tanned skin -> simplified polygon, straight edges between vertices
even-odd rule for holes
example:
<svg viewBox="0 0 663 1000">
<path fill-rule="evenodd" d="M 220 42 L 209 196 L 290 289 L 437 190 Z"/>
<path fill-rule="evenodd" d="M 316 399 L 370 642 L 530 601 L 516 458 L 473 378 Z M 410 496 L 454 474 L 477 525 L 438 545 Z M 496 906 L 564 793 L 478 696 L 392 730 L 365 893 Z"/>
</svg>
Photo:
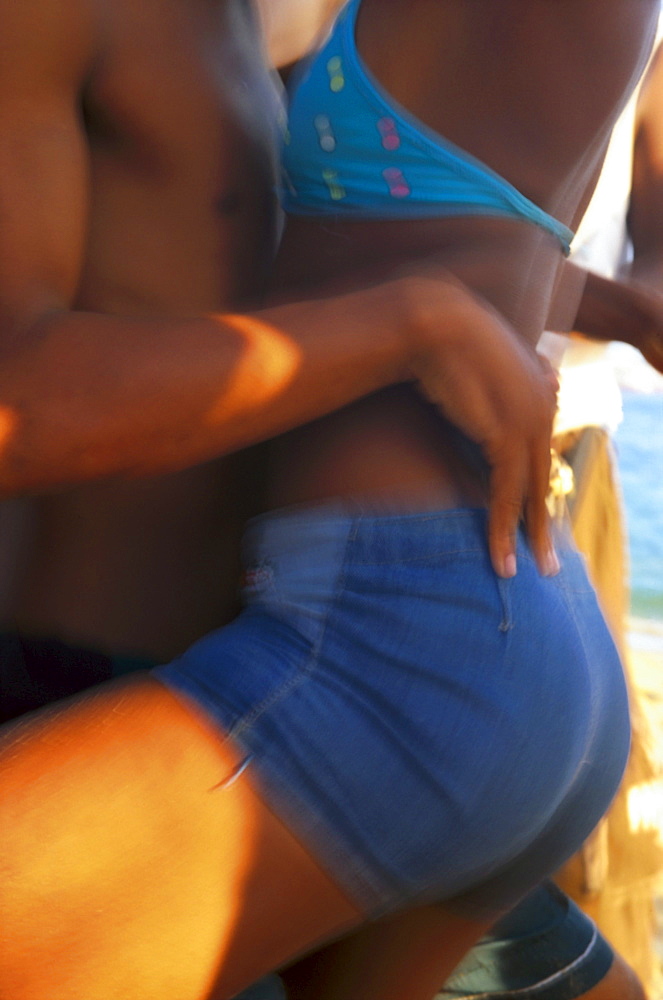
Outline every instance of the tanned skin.
<svg viewBox="0 0 663 1000">
<path fill-rule="evenodd" d="M 663 49 L 659 45 L 642 84 L 637 102 L 631 190 L 627 220 L 628 233 L 633 247 L 633 254 L 618 282 L 612 283 L 589 273 L 575 324 L 575 330 L 595 339 L 610 340 L 616 337 L 639 349 L 652 366 L 663 372 L 663 203 Z"/>
<path fill-rule="evenodd" d="M 384 293 L 340 292 L 341 297 L 232 316 L 218 308 L 238 309 L 247 295 L 244 265 L 217 275 L 232 233 L 250 243 L 238 256 L 261 278 L 266 202 L 256 195 L 269 177 L 272 147 L 255 115 L 267 100 L 245 4 L 172 1 L 147 4 L 30 0 L 3 6 L 3 88 L 21 87 L 1 127 L 14 138 L 12 166 L 4 172 L 8 220 L 1 258 L 17 270 L 7 285 L 3 378 L 6 489 L 49 482 L 48 463 L 72 477 L 181 466 L 252 442 L 419 373 L 427 390 L 499 465 L 509 427 L 500 386 L 516 381 L 507 409 L 526 430 L 510 513 L 520 515 L 523 498 L 542 500 L 549 399 L 545 379 L 529 359 L 558 269 L 558 251 L 522 224 L 428 227 L 409 247 L 406 239 L 388 266 L 434 251 L 441 255 L 424 276 L 395 282 L 385 309 Z M 262 801 L 258 787 L 226 737 L 154 680 L 140 676 L 27 718 L 4 731 L 0 747 L 3 852 L 0 909 L 0 993 L 15 1000 L 228 999 L 264 972 L 360 925 L 364 916 Z M 572 221 L 595 172 L 611 125 L 646 56 L 657 6 L 656 0 L 505 0 L 489 36 L 479 21 L 476 0 L 416 4 L 367 2 L 359 42 L 371 66 L 416 113 L 483 158 L 564 221 Z M 439 982 L 486 927 L 431 907 L 402 918 L 422 942 L 432 930 L 449 944 L 435 972 Z M 465 100 L 435 108 L 432 94 L 444 93 L 459 38 L 466 43 L 458 94 L 497 101 L 494 139 L 471 132 Z M 145 244 L 145 226 L 113 232 L 121 191 L 123 211 L 157 210 L 142 176 L 173 197 L 162 224 L 179 218 L 182 228 Z M 203 227 L 204 260 L 215 294 L 199 275 L 192 293 L 167 293 L 176 273 L 172 266 L 160 301 L 155 284 L 173 253 L 184 275 L 192 248 L 189 208 Z M 522 262 L 541 264 L 541 276 L 518 309 L 502 281 L 509 274 L 523 283 Z M 482 88 L 480 65 L 492 53 L 498 28 L 508 73 L 500 85 L 497 62 Z M 142 100 L 159 106 L 178 136 L 135 102 L 147 64 L 155 66 Z M 463 400 L 492 382 L 498 394 L 484 393 L 500 427 L 484 408 L 463 411 Z M 437 467 L 446 493 L 467 489 L 445 456 Z M 403 64 L 434 68 L 428 88 L 412 89 Z M 134 269 L 123 265 L 131 247 L 146 270 L 141 289 L 126 290 Z M 580 92 L 592 96 L 565 133 L 566 110 Z M 513 95 L 525 78 L 530 101 L 513 120 Z M 346 999 L 397 1000 L 377 983 L 372 993 L 346 993 Z M 106 178 L 106 195 L 81 200 L 80 190 Z M 473 343 L 505 343 L 504 352 L 462 350 Z M 176 177 L 193 201 L 192 209 L 168 184 Z M 510 141 L 511 168 L 499 136 L 508 122 Z M 539 53 L 548 51 L 556 73 L 543 72 Z M 395 36 L 404 41 L 401 65 L 390 47 Z M 375 338 L 375 314 L 381 302 L 386 321 Z M 335 271 L 337 286 L 347 278 L 348 258 Z M 253 186 L 254 206 L 235 216 Z M 223 146 L 221 121 L 238 144 Z M 98 266 L 84 255 L 88 245 L 98 247 Z M 101 138 L 92 153 L 92 115 Z M 450 333 L 434 337 L 441 314 Z M 292 283 L 308 284 L 293 262 Z M 504 560 L 499 531 L 492 555 Z M 425 433 L 423 462 L 434 460 Z M 105 216 L 108 235 L 95 227 Z M 212 319 L 188 318 L 209 310 Z"/>
<path fill-rule="evenodd" d="M 633 345 L 656 370 L 663 371 L 663 126 L 661 116 L 663 104 L 663 50 L 658 46 L 640 87 L 636 108 L 632 177 L 627 216 L 627 232 L 632 245 L 632 255 L 614 281 L 570 263 L 566 265 L 565 290 L 572 285 L 576 290 L 575 298 L 567 293 L 564 300 L 578 301 L 577 310 L 566 308 L 566 323 L 559 317 L 549 318 L 549 329 L 574 333 L 601 341 L 619 340 Z"/>
<path fill-rule="evenodd" d="M 390 383 L 443 369 L 453 330 L 477 330 L 500 346 L 515 384 L 526 386 L 522 413 L 498 398 L 478 417 L 464 393 L 450 386 L 450 404 L 489 450 L 497 437 L 515 443 L 496 452 L 495 533 L 507 548 L 527 492 L 541 497 L 545 480 L 545 433 L 550 420 L 551 389 L 503 322 L 434 270 L 349 299 L 252 313 L 248 323 L 227 314 L 259 306 L 276 241 L 275 168 L 277 103 L 263 54 L 256 14 L 247 0 L 149 0 L 138 7 L 125 0 L 31 0 L 1 5 L 0 107 L 0 493 L 41 493 L 7 530 L 18 551 L 4 616 L 25 632 L 50 635 L 104 649 L 165 660 L 228 617 L 235 584 L 235 542 L 240 518 L 251 512 L 234 463 L 198 464 L 264 439 Z M 533 547 L 542 560 L 550 547 L 541 500 L 532 523 Z M 474 365 L 467 373 L 481 391 L 497 381 L 491 368 Z M 172 472 L 199 464 L 194 470 L 136 484 L 126 478 Z M 68 485 L 108 476 L 122 477 L 72 489 Z"/>
<path fill-rule="evenodd" d="M 69 308 L 108 315 L 107 329 L 79 323 L 80 340 L 104 338 L 103 350 L 87 364 L 74 338 L 49 348 L 50 386 L 38 412 L 20 413 L 34 391 L 17 370 L 4 401 L 17 400 L 15 420 L 51 424 L 50 435 L 33 443 L 32 460 L 67 482 L 67 459 L 58 451 L 57 415 L 90 428 L 95 418 L 84 397 L 111 398 L 116 382 L 135 378 L 144 409 L 169 406 L 168 393 L 153 401 L 150 384 L 139 385 L 142 365 L 177 367 L 186 344 L 187 327 L 176 330 L 180 353 L 167 354 L 168 330 L 160 337 L 159 323 L 131 325 L 114 317 L 157 317 L 171 321 L 245 303 L 261 290 L 275 245 L 272 135 L 275 101 L 262 63 L 251 6 L 237 2 L 216 3 L 32 2 L 4 5 L 0 15 L 6 47 L 0 70 L 1 105 L 0 195 L 2 202 L 0 308 L 3 356 L 9 377 L 18 346 L 26 351 L 26 369 L 53 327 L 67 322 Z M 54 635 L 104 649 L 166 659 L 227 617 L 236 571 L 234 548 L 239 524 L 236 464 L 227 461 L 144 482 L 108 482 L 42 496 L 23 513 L 26 538 L 19 585 L 7 613 L 23 631 Z M 85 454 L 85 441 L 75 444 L 78 460 L 103 469 L 117 443 L 111 440 L 100 457 Z M 194 331 L 188 345 L 194 358 L 208 348 Z M 236 78 L 243 79 L 254 100 L 234 96 Z M 130 453 L 131 425 L 124 429 Z"/>
</svg>

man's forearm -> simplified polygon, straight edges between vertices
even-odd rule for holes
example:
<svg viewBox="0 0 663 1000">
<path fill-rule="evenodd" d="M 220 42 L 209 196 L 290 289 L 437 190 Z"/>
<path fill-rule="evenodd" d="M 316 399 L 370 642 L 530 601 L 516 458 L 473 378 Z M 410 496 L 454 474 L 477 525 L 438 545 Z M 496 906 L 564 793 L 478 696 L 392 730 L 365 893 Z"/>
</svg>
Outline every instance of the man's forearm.
<svg viewBox="0 0 663 1000">
<path fill-rule="evenodd" d="M 574 331 L 590 338 L 602 341 L 622 341 L 638 349 L 649 363 L 659 371 L 663 371 L 663 296 L 655 286 L 639 281 L 609 280 L 588 271 L 583 295 L 578 310 L 574 325 Z"/>
<path fill-rule="evenodd" d="M 631 341 L 636 334 L 641 318 L 634 308 L 637 303 L 634 299 L 633 291 L 627 284 L 602 277 L 592 272 L 587 272 L 586 280 L 573 328 L 588 337 L 604 341 L 620 339 Z"/>
<path fill-rule="evenodd" d="M 642 338 L 648 334 L 653 326 L 663 326 L 663 300 L 642 283 L 609 279 L 587 271 L 587 278 L 574 325 L 575 330 L 589 337 L 602 341 L 619 340 L 639 347 Z"/>
<path fill-rule="evenodd" d="M 0 366 L 0 492 L 5 495 L 33 491 L 108 475 L 143 475 L 175 470 L 242 448 L 327 413 L 405 376 L 408 360 L 408 336 L 412 320 L 407 281 L 395 283 L 335 298 L 281 306 L 241 316 L 223 315 L 187 320 L 134 319 L 64 311 L 39 320 L 11 349 L 5 348 Z"/>
</svg>

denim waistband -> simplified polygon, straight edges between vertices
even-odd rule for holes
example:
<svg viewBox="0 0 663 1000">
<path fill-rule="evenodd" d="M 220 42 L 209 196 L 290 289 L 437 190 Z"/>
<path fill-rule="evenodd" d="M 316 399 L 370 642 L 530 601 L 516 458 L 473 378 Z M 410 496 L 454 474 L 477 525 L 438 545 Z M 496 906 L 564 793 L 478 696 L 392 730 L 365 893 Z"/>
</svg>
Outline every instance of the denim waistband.
<svg viewBox="0 0 663 1000">
<path fill-rule="evenodd" d="M 464 552 L 488 552 L 488 511 L 484 508 L 461 508 L 410 512 L 394 511 L 373 505 L 364 506 L 354 501 L 332 501 L 324 504 L 295 506 L 274 510 L 248 521 L 243 544 L 244 560 L 249 564 L 256 558 L 283 557 L 296 560 L 303 554 L 310 561 L 317 557 L 332 556 L 351 542 L 353 551 L 352 560 L 356 563 L 365 559 L 372 564 L 428 559 L 433 555 L 457 555 Z M 567 526 L 555 524 L 553 528 L 554 542 L 559 550 L 574 548 Z M 519 559 L 534 560 L 522 525 L 517 534 L 517 555 Z"/>
</svg>

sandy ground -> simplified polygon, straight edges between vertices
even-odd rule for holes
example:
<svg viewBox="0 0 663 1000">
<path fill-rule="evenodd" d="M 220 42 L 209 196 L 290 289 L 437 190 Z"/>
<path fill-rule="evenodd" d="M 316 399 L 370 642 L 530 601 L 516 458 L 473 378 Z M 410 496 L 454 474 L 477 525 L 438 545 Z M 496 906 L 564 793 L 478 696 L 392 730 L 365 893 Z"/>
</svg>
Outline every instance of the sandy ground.
<svg viewBox="0 0 663 1000">
<path fill-rule="evenodd" d="M 631 636 L 629 654 L 636 683 L 642 697 L 642 703 L 652 726 L 656 741 L 657 755 L 663 766 L 663 645 L 658 640 L 657 636 L 652 637 L 639 631 Z M 659 927 L 657 944 L 661 970 L 661 986 L 656 996 L 652 996 L 651 1000 L 663 1000 L 663 879 L 662 879 L 657 900 Z M 663 820 L 663 801 L 660 805 Z M 663 838 L 663 827 L 660 834 Z"/>
</svg>

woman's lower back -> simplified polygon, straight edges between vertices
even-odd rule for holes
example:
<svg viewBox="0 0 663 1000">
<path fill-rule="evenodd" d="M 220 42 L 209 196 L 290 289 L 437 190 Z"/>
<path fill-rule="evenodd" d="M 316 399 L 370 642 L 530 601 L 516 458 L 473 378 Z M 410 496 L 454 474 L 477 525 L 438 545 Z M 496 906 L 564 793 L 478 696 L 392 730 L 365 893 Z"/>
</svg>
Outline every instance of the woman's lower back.
<svg viewBox="0 0 663 1000">
<path fill-rule="evenodd" d="M 441 275 L 453 275 L 497 309 L 530 344 L 535 344 L 544 324 L 562 257 L 553 239 L 534 227 L 510 220 L 474 218 L 408 221 L 352 221 L 296 217 L 289 219 L 275 271 L 275 296 L 312 298 L 328 289 L 349 290 L 373 278 L 380 279 L 409 269 L 415 273 L 422 258 L 429 272 L 438 265 Z M 267 495 L 267 507 L 314 502 L 338 496 L 400 504 L 403 509 L 439 509 L 487 504 L 487 470 L 479 449 L 462 436 L 412 387 L 402 386 L 385 390 L 277 439 L 272 448 Z"/>
</svg>

